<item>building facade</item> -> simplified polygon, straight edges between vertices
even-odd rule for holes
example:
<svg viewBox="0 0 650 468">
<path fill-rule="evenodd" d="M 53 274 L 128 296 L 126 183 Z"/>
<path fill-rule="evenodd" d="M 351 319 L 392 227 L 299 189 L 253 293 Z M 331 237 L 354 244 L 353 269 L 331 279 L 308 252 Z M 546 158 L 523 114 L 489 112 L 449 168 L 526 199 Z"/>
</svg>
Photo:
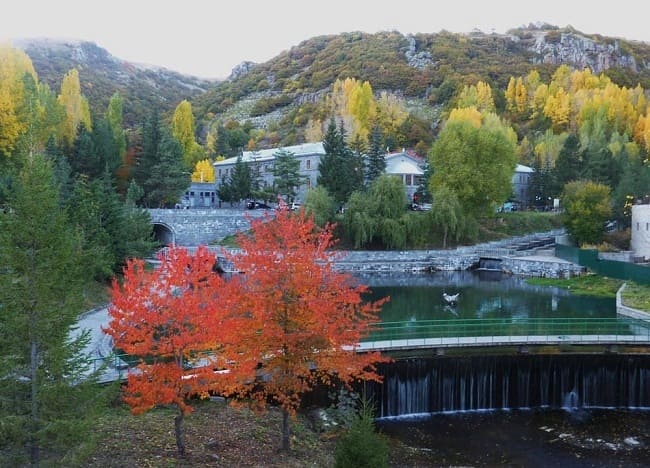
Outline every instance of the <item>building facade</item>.
<svg viewBox="0 0 650 468">
<path fill-rule="evenodd" d="M 261 187 L 268 187 L 273 185 L 273 166 L 275 159 L 275 155 L 281 151 L 292 153 L 300 164 L 299 174 L 304 178 L 304 182 L 297 190 L 297 200 L 303 200 L 308 189 L 317 185 L 318 169 L 321 157 L 325 154 L 322 142 L 318 142 L 254 151 L 245 151 L 242 155 L 242 161 L 249 165 L 254 178 L 258 180 Z M 230 177 L 238 158 L 234 157 L 220 161 L 214 163 L 215 175 L 215 191 Z"/>
</svg>

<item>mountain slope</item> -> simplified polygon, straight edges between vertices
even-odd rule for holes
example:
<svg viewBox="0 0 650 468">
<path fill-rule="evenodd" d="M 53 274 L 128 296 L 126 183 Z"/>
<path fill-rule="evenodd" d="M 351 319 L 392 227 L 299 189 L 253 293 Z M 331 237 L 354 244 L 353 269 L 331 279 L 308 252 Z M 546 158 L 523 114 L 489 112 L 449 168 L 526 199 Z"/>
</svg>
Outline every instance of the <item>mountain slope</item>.
<svg viewBox="0 0 650 468">
<path fill-rule="evenodd" d="M 319 112 L 305 104 L 318 103 L 331 88 L 335 80 L 350 77 L 369 82 L 375 92 L 386 90 L 410 100 L 421 108 L 446 104 L 463 85 L 471 85 L 481 80 L 491 84 L 493 90 L 501 90 L 501 98 L 511 76 L 522 76 L 534 69 L 547 81 L 559 65 L 566 64 L 578 69 L 589 67 L 595 73 L 606 73 L 617 84 L 632 87 L 640 83 L 646 89 L 650 89 L 650 44 L 581 33 L 571 28 L 561 29 L 550 25 L 532 26 L 510 30 L 506 35 L 480 33 L 460 34 L 443 31 L 433 34 L 404 35 L 396 31 L 371 34 L 356 32 L 310 38 L 265 63 L 255 64 L 248 62 L 236 69 L 229 79 L 213 86 L 205 93 L 193 98 L 194 108 L 198 117 L 213 116 L 222 120 L 249 121 L 254 127 L 267 127 L 270 121 L 279 126 L 279 133 L 285 135 L 292 133 L 287 127 L 304 124 L 308 116 L 303 113 Z M 304 114 L 296 121 L 298 109 Z"/>
<path fill-rule="evenodd" d="M 89 100 L 94 115 L 103 115 L 111 95 L 118 90 L 124 99 L 124 122 L 128 127 L 140 126 L 147 111 L 154 105 L 158 105 L 162 112 L 172 110 L 183 99 L 188 99 L 203 93 L 212 83 L 206 80 L 188 76 L 161 68 L 148 67 L 127 62 L 112 56 L 104 49 L 91 42 L 44 39 L 25 39 L 14 41 L 14 46 L 24 50 L 31 58 L 40 80 L 48 84 L 54 91 L 58 92 L 63 75 L 73 68 L 78 68 L 83 93 Z"/>
</svg>

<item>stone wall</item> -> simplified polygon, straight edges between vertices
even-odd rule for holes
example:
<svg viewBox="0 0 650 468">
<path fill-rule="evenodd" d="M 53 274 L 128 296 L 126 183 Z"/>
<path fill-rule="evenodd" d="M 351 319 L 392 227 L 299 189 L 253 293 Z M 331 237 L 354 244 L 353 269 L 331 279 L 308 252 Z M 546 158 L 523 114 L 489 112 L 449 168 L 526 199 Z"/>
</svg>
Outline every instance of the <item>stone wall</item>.
<svg viewBox="0 0 650 468">
<path fill-rule="evenodd" d="M 249 219 L 263 216 L 268 212 L 261 210 L 254 210 L 246 211 L 242 209 L 149 209 L 153 224 L 162 224 L 173 232 L 175 244 L 181 246 L 194 246 L 213 243 L 241 231 L 247 230 L 250 226 Z"/>
</svg>

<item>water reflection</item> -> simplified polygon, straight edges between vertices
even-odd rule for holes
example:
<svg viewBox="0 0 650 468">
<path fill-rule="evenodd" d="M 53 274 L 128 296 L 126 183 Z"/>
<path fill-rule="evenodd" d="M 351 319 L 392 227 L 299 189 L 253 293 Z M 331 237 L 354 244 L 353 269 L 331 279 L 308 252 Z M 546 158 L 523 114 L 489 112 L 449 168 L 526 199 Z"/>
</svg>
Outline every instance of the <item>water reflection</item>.
<svg viewBox="0 0 650 468">
<path fill-rule="evenodd" d="M 382 308 L 381 317 L 384 322 L 402 321 L 507 318 L 616 318 L 615 299 L 573 295 L 568 291 L 554 287 L 531 285 L 526 282 L 525 278 L 503 275 L 498 272 L 437 272 L 429 274 L 358 275 L 360 281 L 370 286 L 372 292 L 367 298 L 374 299 L 390 296 L 391 300 Z M 458 303 L 454 306 L 447 305 L 442 293 L 453 294 L 459 293 Z"/>
</svg>

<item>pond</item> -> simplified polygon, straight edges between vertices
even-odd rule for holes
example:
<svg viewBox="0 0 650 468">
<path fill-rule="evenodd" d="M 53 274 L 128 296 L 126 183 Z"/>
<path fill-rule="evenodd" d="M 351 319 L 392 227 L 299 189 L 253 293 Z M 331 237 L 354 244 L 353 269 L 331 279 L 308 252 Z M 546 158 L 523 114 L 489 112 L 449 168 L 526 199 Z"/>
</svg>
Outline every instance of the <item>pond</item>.
<svg viewBox="0 0 650 468">
<path fill-rule="evenodd" d="M 573 467 L 646 466 L 650 439 L 650 416 L 647 390 L 650 386 L 650 356 L 569 354 L 549 355 L 438 356 L 433 353 L 427 357 L 413 357 L 380 367 L 385 384 L 366 389 L 376 405 L 378 429 L 393 438 L 392 449 L 402 453 L 405 466 L 552 466 Z M 439 321 L 463 324 L 476 321 L 511 323 L 550 319 L 588 321 L 616 320 L 615 299 L 573 295 L 570 291 L 553 287 L 529 285 L 524 278 L 504 275 L 500 273 L 439 272 L 415 275 L 359 276 L 360 281 L 371 288 L 370 299 L 390 296 L 381 313 L 382 322 L 398 322 L 416 325 Z M 451 307 L 443 298 L 443 293 L 459 294 L 457 303 Z"/>
<path fill-rule="evenodd" d="M 361 281 L 372 289 L 369 298 L 374 299 L 389 296 L 391 300 L 383 306 L 381 316 L 382 322 L 398 322 L 405 321 L 515 318 L 616 318 L 616 304 L 614 298 L 607 298 L 573 295 L 570 291 L 555 287 L 531 285 L 527 283 L 525 278 L 505 275 L 499 272 L 435 272 L 437 273 L 415 275 L 401 274 L 386 276 L 357 276 Z M 449 305 L 443 298 L 443 293 L 459 295 L 455 305 Z"/>
</svg>

